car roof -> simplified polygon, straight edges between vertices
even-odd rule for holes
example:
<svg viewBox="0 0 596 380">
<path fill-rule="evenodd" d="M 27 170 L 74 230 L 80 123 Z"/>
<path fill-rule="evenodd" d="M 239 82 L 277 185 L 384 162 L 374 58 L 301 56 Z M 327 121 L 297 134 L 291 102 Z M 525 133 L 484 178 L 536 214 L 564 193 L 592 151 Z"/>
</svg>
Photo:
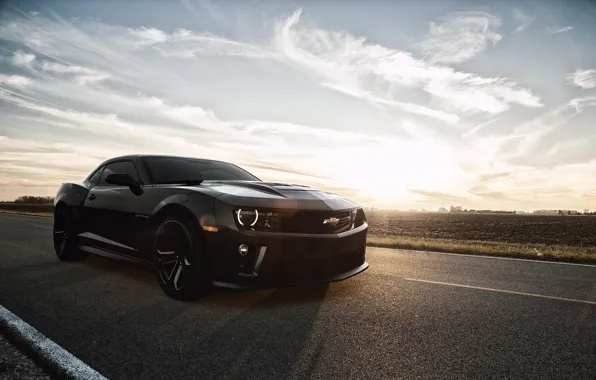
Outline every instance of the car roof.
<svg viewBox="0 0 596 380">
<path fill-rule="evenodd" d="M 198 157 L 181 156 L 173 155 L 146 154 L 132 154 L 130 155 L 125 155 L 113 157 L 103 162 L 98 166 L 106 165 L 112 162 L 124 160 L 131 160 L 141 158 L 170 158 L 200 160 L 200 161 L 217 162 L 232 164 L 225 161 L 209 159 Z"/>
</svg>

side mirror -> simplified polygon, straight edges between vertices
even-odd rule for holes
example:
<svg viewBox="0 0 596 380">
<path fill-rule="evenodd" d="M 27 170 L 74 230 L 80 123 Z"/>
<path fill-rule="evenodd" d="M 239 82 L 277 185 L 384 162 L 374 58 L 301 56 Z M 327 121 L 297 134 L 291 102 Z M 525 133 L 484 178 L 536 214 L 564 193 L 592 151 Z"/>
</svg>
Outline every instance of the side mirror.
<svg viewBox="0 0 596 380">
<path fill-rule="evenodd" d="M 115 185 L 128 186 L 131 191 L 137 196 L 143 194 L 143 190 L 139 183 L 132 178 L 129 174 L 123 173 L 114 173 L 108 175 L 105 180 L 107 183 Z"/>
</svg>

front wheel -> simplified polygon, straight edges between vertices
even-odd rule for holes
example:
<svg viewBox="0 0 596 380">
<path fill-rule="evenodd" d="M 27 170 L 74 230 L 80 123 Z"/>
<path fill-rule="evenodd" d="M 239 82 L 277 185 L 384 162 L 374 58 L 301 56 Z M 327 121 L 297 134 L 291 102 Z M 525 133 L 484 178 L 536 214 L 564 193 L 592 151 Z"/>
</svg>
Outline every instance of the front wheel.
<svg viewBox="0 0 596 380">
<path fill-rule="evenodd" d="M 53 243 L 56 254 L 61 261 L 73 261 L 85 259 L 88 254 L 78 249 L 76 224 L 72 213 L 64 206 L 58 206 L 54 213 L 53 236 Z"/>
<path fill-rule="evenodd" d="M 193 300 L 207 294 L 211 289 L 208 270 L 202 245 L 195 229 L 191 228 L 192 222 L 181 216 L 166 217 L 158 226 L 153 249 L 158 280 L 162 289 L 169 297 L 179 300 Z"/>
</svg>

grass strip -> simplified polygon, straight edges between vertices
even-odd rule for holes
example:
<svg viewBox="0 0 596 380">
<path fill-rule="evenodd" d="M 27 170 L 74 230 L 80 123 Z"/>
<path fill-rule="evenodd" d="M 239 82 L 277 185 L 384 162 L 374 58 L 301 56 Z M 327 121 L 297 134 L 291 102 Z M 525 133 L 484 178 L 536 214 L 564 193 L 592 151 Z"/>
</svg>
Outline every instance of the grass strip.
<svg viewBox="0 0 596 380">
<path fill-rule="evenodd" d="M 452 253 L 517 258 L 540 260 L 596 264 L 596 247 L 583 247 L 560 245 L 530 244 L 485 241 L 429 238 L 417 238 L 398 236 L 381 236 L 369 234 L 367 238 L 367 245 L 371 246 L 389 248 Z"/>
<path fill-rule="evenodd" d="M 25 215 L 41 216 L 48 217 L 53 217 L 53 213 L 44 211 L 40 212 L 23 210 L 12 210 L 0 209 L 0 213 L 14 214 Z"/>
</svg>

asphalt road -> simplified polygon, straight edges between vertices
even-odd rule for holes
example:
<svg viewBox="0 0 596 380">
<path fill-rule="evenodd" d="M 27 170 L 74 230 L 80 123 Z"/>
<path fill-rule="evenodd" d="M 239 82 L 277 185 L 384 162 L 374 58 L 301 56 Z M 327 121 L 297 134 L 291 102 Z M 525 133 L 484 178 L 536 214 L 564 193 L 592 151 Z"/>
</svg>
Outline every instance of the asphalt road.
<svg viewBox="0 0 596 380">
<path fill-rule="evenodd" d="M 596 267 L 564 265 L 368 248 L 370 269 L 344 282 L 298 288 L 245 292 L 218 292 L 201 301 L 187 304 L 170 300 L 163 294 L 152 273 L 126 264 L 93 256 L 80 263 L 64 263 L 57 260 L 51 246 L 51 219 L 0 214 L 0 303 L 108 378 L 117 379 L 164 379 L 201 378 L 244 379 L 248 378 L 279 379 L 327 378 L 348 379 L 518 379 L 596 379 Z"/>
</svg>

